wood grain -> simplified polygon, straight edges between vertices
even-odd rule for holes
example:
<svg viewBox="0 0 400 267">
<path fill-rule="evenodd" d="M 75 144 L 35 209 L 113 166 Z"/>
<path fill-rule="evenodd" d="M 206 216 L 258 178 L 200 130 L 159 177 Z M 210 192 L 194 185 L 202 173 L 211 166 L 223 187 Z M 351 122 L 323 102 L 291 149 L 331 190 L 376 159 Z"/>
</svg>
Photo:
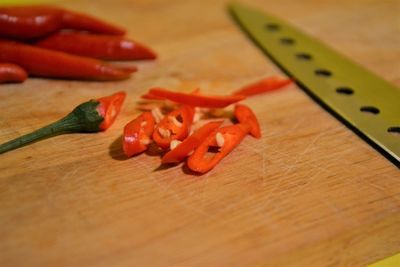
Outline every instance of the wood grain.
<svg viewBox="0 0 400 267">
<path fill-rule="evenodd" d="M 283 75 L 238 29 L 226 12 L 226 2 L 218 0 L 208 1 L 117 0 L 111 1 L 67 0 L 56 3 L 71 9 L 87 12 L 126 27 L 130 37 L 152 45 L 161 57 L 155 62 L 138 62 L 140 71 L 127 81 L 107 83 L 52 80 L 33 78 L 20 85 L 0 85 L 0 143 L 60 118 L 81 102 L 120 90 L 128 91 L 128 99 L 116 124 L 106 132 L 98 134 L 77 134 L 52 138 L 0 156 L 0 266 L 362 266 L 400 251 L 400 174 L 398 169 L 309 98 L 295 84 L 284 90 L 245 101 L 255 109 L 262 126 L 263 138 L 259 140 L 248 138 L 212 172 L 200 177 L 187 174 L 181 166 L 156 171 L 160 161 L 158 157 L 144 154 L 128 160 L 123 158 L 119 140 L 124 124 L 136 115 L 135 105 L 140 95 L 152 86 L 161 86 L 188 92 L 198 86 L 208 93 L 224 94 L 245 84 L 270 75 Z M 318 38 L 390 82 L 400 85 L 400 53 L 399 2 L 374 0 L 344 1 L 291 0 L 265 1 L 244 1 L 285 19 Z"/>
</svg>

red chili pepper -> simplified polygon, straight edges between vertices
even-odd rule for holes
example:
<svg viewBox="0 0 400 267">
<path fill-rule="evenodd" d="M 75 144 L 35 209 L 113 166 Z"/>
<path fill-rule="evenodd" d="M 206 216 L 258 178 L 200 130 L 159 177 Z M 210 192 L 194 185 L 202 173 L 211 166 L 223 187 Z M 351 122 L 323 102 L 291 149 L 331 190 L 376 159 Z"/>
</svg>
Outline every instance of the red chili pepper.
<svg viewBox="0 0 400 267">
<path fill-rule="evenodd" d="M 151 112 L 144 112 L 139 116 L 135 119 L 130 122 L 124 127 L 123 142 L 123 149 L 126 156 L 130 157 L 134 155 L 138 154 L 146 150 L 151 141 L 151 137 L 153 133 L 155 122 Z"/>
<path fill-rule="evenodd" d="M 189 169 L 196 172 L 201 173 L 205 173 L 209 171 L 214 167 L 237 146 L 243 139 L 247 134 L 250 127 L 246 124 L 234 124 L 236 125 L 225 126 L 220 128 L 209 135 L 197 148 L 187 161 Z M 209 151 L 213 149 L 217 149 L 213 155 Z"/>
<path fill-rule="evenodd" d="M 206 124 L 197 130 L 191 135 L 185 139 L 178 146 L 167 153 L 162 157 L 162 164 L 169 163 L 177 163 L 183 160 L 195 149 L 214 131 L 219 127 L 220 127 L 223 121 L 214 121 Z"/>
<path fill-rule="evenodd" d="M 99 35 L 75 32 L 59 32 L 61 33 L 56 33 L 36 43 L 36 45 L 44 48 L 61 51 L 73 54 L 107 60 L 131 60 L 152 59 L 156 59 L 156 54 L 148 48 L 141 44 L 124 38 L 119 36 L 109 35 Z"/>
<path fill-rule="evenodd" d="M 22 67 L 31 75 L 36 76 L 56 78 L 70 78 L 77 79 L 100 80 L 118 80 L 128 78 L 133 70 L 125 67 L 119 67 L 94 59 L 72 55 L 61 52 L 49 50 L 12 41 L 0 40 L 0 62 L 7 62 L 16 64 Z"/>
<path fill-rule="evenodd" d="M 53 136 L 68 133 L 73 133 L 96 132 L 103 131 L 107 129 L 115 119 L 121 107 L 125 93 L 120 92 L 111 96 L 85 102 L 77 106 L 73 111 L 63 118 L 57 121 L 35 131 L 0 145 L 0 154 L 4 153 L 11 150 L 16 149 L 31 143 Z M 108 123 L 104 124 L 105 119 Z"/>
<path fill-rule="evenodd" d="M 89 16 L 55 7 L 42 5 L 43 6 L 16 6 L 0 7 L 0 36 L 8 38 L 24 40 L 43 37 L 59 30 L 64 29 L 82 30 L 96 33 L 121 35 L 125 33 L 123 29 Z"/>
<path fill-rule="evenodd" d="M 194 112 L 192 107 L 183 105 L 179 108 L 170 112 L 159 122 L 155 129 L 153 133 L 153 139 L 161 149 L 166 149 L 169 147 L 172 140 L 182 140 L 186 138 L 189 133 L 190 127 L 193 121 L 193 116 Z"/>
<path fill-rule="evenodd" d="M 127 32 L 125 30 L 117 26 L 110 24 L 106 22 L 82 13 L 75 12 L 63 10 L 63 14 L 61 19 L 62 23 L 62 29 L 70 29 L 83 31 L 87 31 L 95 33 L 104 34 L 119 35 L 123 35 Z"/>
<path fill-rule="evenodd" d="M 260 126 L 256 117 L 252 110 L 249 107 L 242 104 L 237 104 L 235 107 L 234 111 L 234 115 L 239 122 L 240 123 L 244 124 L 248 124 L 250 127 L 250 134 L 256 138 L 261 138 L 261 131 Z"/>
<path fill-rule="evenodd" d="M 164 97 L 153 94 L 152 94 L 149 92 L 145 94 L 140 97 L 147 100 L 165 100 L 166 98 Z M 200 89 L 198 88 L 191 92 L 191 94 L 199 95 L 198 94 L 200 93 Z"/>
<path fill-rule="evenodd" d="M 148 100 L 165 100 L 165 98 L 163 97 L 158 96 L 153 94 L 147 93 L 141 96 L 141 98 Z"/>
<path fill-rule="evenodd" d="M 14 64 L 0 63 L 0 83 L 13 82 L 22 82 L 27 78 L 27 74 L 26 71 L 19 66 Z"/>
<path fill-rule="evenodd" d="M 188 93 L 175 92 L 160 88 L 154 88 L 150 89 L 148 93 L 144 95 L 146 99 L 167 99 L 174 102 L 187 105 L 199 107 L 222 108 L 245 99 L 245 96 L 238 95 L 218 96 L 209 96 L 191 93 L 187 94 Z"/>
<path fill-rule="evenodd" d="M 109 96 L 103 97 L 96 100 L 99 102 L 97 109 L 100 115 L 104 118 L 103 122 L 99 126 L 101 130 L 104 130 L 108 128 L 112 125 L 119 113 L 123 103 L 126 97 L 126 93 L 121 91 Z"/>
<path fill-rule="evenodd" d="M 276 77 L 271 77 L 261 81 L 251 84 L 240 89 L 234 92 L 234 95 L 238 95 L 251 96 L 268 92 L 280 89 L 289 84 L 293 82 L 293 80 L 291 79 L 283 79 Z"/>
</svg>

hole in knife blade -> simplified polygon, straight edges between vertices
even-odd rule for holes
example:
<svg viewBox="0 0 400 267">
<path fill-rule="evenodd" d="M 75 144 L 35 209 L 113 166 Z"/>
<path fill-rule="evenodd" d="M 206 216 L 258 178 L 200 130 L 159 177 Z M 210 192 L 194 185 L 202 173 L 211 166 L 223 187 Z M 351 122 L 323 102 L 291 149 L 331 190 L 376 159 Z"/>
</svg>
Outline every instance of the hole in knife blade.
<svg viewBox="0 0 400 267">
<path fill-rule="evenodd" d="M 315 70 L 315 73 L 317 76 L 328 77 L 332 75 L 331 71 L 324 69 L 319 69 Z"/>
<path fill-rule="evenodd" d="M 361 111 L 365 113 L 372 114 L 376 115 L 380 113 L 380 110 L 378 108 L 371 106 L 364 106 L 360 108 L 360 112 Z"/>
<path fill-rule="evenodd" d="M 312 56 L 310 54 L 306 53 L 298 53 L 297 52 L 296 57 L 301 60 L 305 60 L 308 61 L 312 59 Z"/>
<path fill-rule="evenodd" d="M 346 95 L 350 95 L 354 94 L 354 90 L 348 87 L 338 87 L 336 90 L 337 93 L 339 94 Z"/>
<path fill-rule="evenodd" d="M 281 38 L 280 41 L 282 44 L 287 45 L 293 45 L 295 42 L 295 40 L 291 38 L 283 37 L 285 38 Z"/>
<path fill-rule="evenodd" d="M 273 23 L 269 23 L 265 25 L 266 29 L 273 32 L 278 31 L 280 28 L 278 24 Z"/>
<path fill-rule="evenodd" d="M 396 136 L 400 137 L 400 126 L 395 126 L 393 127 L 389 127 L 387 131 L 391 134 Z"/>
</svg>

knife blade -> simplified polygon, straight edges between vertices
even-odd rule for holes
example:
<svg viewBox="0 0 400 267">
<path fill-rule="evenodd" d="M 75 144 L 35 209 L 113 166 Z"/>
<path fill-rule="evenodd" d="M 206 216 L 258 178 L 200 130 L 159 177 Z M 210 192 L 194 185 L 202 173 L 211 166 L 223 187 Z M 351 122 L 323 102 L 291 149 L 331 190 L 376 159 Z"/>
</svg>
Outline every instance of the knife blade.
<svg viewBox="0 0 400 267">
<path fill-rule="evenodd" d="M 251 39 L 285 72 L 294 79 L 303 90 L 338 119 L 400 168 L 400 90 L 391 84 L 335 51 L 313 37 L 309 36 L 282 20 L 257 10 L 238 3 L 231 3 L 229 8 L 234 18 Z"/>
</svg>

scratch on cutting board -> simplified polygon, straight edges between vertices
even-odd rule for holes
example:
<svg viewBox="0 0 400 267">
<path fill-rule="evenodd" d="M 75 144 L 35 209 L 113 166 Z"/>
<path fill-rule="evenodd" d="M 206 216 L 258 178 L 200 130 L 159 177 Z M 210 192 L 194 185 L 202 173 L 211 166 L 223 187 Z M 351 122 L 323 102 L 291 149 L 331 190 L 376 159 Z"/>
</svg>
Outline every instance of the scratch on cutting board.
<svg viewBox="0 0 400 267">
<path fill-rule="evenodd" d="M 195 212 L 200 214 L 205 217 L 210 217 L 210 214 L 207 213 L 200 209 L 196 208 L 192 205 L 191 205 L 187 202 L 175 191 L 170 189 L 171 184 L 173 183 L 173 179 L 169 179 L 169 180 L 168 184 L 160 182 L 155 176 L 152 172 L 149 176 L 152 180 L 155 183 L 162 189 L 165 195 L 169 195 L 176 199 L 177 203 L 181 206 L 187 209 Z M 145 162 L 139 161 L 137 162 L 146 168 L 152 169 L 154 167 L 149 167 Z"/>
<path fill-rule="evenodd" d="M 202 208 L 204 208 L 206 204 L 205 198 L 205 194 L 209 180 L 209 173 L 207 173 L 204 178 L 204 180 L 202 184 L 201 196 L 200 199 L 202 204 Z"/>
<path fill-rule="evenodd" d="M 75 165 L 72 169 L 68 169 L 66 172 L 65 169 L 56 166 L 57 169 L 62 171 L 63 175 L 59 176 L 61 177 L 56 177 L 57 181 L 57 183 L 62 185 L 64 189 L 65 185 L 69 183 L 68 178 L 73 177 L 74 177 L 78 170 L 81 168 L 80 165 Z M 52 183 L 47 183 L 47 188 L 45 196 L 46 201 L 46 205 L 56 210 L 58 208 L 54 205 L 58 202 L 56 201 L 55 201 L 54 197 L 59 198 L 59 191 L 55 191 L 52 187 Z M 70 192 L 66 195 L 70 196 Z M 68 191 L 70 190 L 65 190 Z"/>
<path fill-rule="evenodd" d="M 267 214 L 265 213 L 272 214 L 282 208 L 282 207 L 291 203 L 295 197 L 297 195 L 303 190 L 305 190 L 306 186 L 301 186 L 303 187 L 298 187 L 298 188 L 295 192 L 291 193 L 291 197 L 290 198 L 286 197 L 279 202 L 279 205 L 275 205 L 271 200 L 272 199 L 269 195 L 264 198 L 267 201 L 259 202 L 259 205 L 254 205 L 253 208 L 254 212 L 255 212 L 260 216 L 258 217 L 263 219 L 263 223 L 267 223 L 269 228 L 273 229 L 277 229 L 278 227 L 273 223 L 269 221 L 269 218 L 271 218 L 274 216 L 264 216 Z M 308 184 L 317 179 L 321 173 L 325 172 L 325 170 L 321 168 L 319 168 L 319 170 L 309 177 L 307 184 Z"/>
<path fill-rule="evenodd" d="M 64 173 L 61 177 L 57 178 L 61 181 L 59 182 L 65 182 L 63 181 L 70 177 L 75 175 L 77 172 L 81 167 L 81 165 L 77 164 L 79 165 L 73 165 L 73 168 L 68 168 L 68 170 L 67 171 L 63 170 L 63 174 Z"/>
<path fill-rule="evenodd" d="M 212 214 L 208 213 L 203 210 L 199 208 L 197 208 L 193 205 L 192 205 L 187 202 L 181 197 L 179 195 L 176 191 L 170 190 L 169 193 L 176 199 L 178 204 L 182 207 L 195 212 L 202 215 L 203 217 L 208 218 L 212 218 L 214 217 Z"/>
<path fill-rule="evenodd" d="M 317 134 L 313 139 L 300 154 L 298 154 L 291 166 L 288 166 L 274 187 L 268 193 L 265 198 L 267 201 L 263 202 L 263 204 L 254 207 L 254 211 L 262 217 L 266 217 L 261 215 L 265 215 L 265 211 L 261 211 L 263 207 L 267 206 L 270 212 L 272 206 L 272 211 L 278 208 L 271 204 L 271 197 L 274 192 L 281 184 L 284 179 L 287 183 L 294 185 L 293 186 L 298 189 L 290 195 L 293 196 L 289 198 L 285 198 L 284 203 L 291 202 L 296 195 L 306 188 L 304 186 L 300 186 L 290 181 L 291 180 L 285 180 L 286 174 L 287 174 L 293 170 L 299 160 L 299 158 L 310 151 L 325 132 L 330 129 L 326 129 Z M 263 180 L 263 186 L 267 183 L 266 170 L 266 153 L 270 153 L 270 151 L 267 151 L 265 143 L 262 143 L 261 148 L 259 144 L 256 149 L 248 144 L 247 147 L 257 154 L 262 156 L 262 169 L 261 169 Z M 308 179 L 307 184 L 318 178 L 321 173 L 326 172 L 326 170 L 319 165 L 307 163 L 311 167 L 310 170 L 316 170 L 316 172 Z M 303 122 L 300 122 L 293 127 L 288 131 L 291 131 L 299 126 Z M 285 153 L 281 153 L 281 151 L 276 151 L 285 156 L 290 156 Z M 223 209 L 231 208 L 232 205 L 230 206 Z"/>
<path fill-rule="evenodd" d="M 266 176 L 266 161 L 265 163 L 266 157 L 266 153 L 270 153 L 272 152 L 268 151 L 265 142 L 262 142 L 260 146 L 258 143 L 256 147 L 252 147 L 248 145 L 247 146 L 247 147 L 257 154 L 262 156 L 262 161 L 263 159 L 262 166 L 262 170 L 263 178 L 267 177 Z M 298 127 L 304 123 L 305 118 L 302 118 L 292 127 L 287 130 L 286 133 L 288 133 L 295 131 Z M 269 138 L 279 134 L 280 135 L 286 134 L 285 133 L 284 131 L 283 133 L 280 131 L 275 131 L 267 135 L 267 138 Z M 277 149 L 273 149 L 272 153 L 277 153 L 281 154 L 285 156 L 290 156 L 290 154 Z"/>
<path fill-rule="evenodd" d="M 387 194 L 387 189 L 381 186 L 379 186 L 375 181 L 375 183 L 367 179 L 364 179 L 360 181 L 357 180 L 359 176 L 356 176 L 352 175 L 351 171 L 354 172 L 354 168 L 362 169 L 361 170 L 361 172 L 366 172 L 370 171 L 366 166 L 362 165 L 352 165 L 352 169 L 346 169 L 344 170 L 347 175 L 348 173 L 348 177 L 354 177 L 354 179 L 349 179 L 350 182 L 358 186 L 362 185 L 363 184 L 373 188 L 378 191 L 383 195 L 386 196 Z M 398 207 L 400 207 L 400 198 L 398 198 L 394 195 L 388 197 L 394 200 L 394 205 Z M 381 174 L 381 178 L 386 178 L 387 181 L 395 178 L 386 174 Z M 384 181 L 386 179 L 381 179 L 380 181 Z M 387 207 L 388 210 L 391 207 Z"/>
<path fill-rule="evenodd" d="M 297 165 L 297 164 L 301 157 L 310 151 L 311 149 L 316 143 L 319 139 L 324 133 L 326 131 L 322 131 L 316 135 L 310 143 L 308 143 L 304 150 L 301 153 L 297 154 L 295 158 L 293 163 L 286 167 L 286 170 L 282 173 L 281 177 L 275 185 L 275 186 L 271 188 L 267 194 L 267 198 L 268 197 L 272 196 L 276 191 L 283 181 L 285 180 L 293 185 L 297 187 L 298 185 L 291 182 L 290 180 L 286 179 L 287 178 L 287 174 L 291 172 Z M 274 151 L 274 150 L 271 152 L 276 152 L 280 153 L 280 151 Z M 323 168 L 319 167 L 317 167 L 321 169 Z"/>
<path fill-rule="evenodd" d="M 319 139 L 328 129 L 327 130 L 321 131 L 306 147 L 300 154 L 298 154 L 294 161 L 294 163 L 289 166 L 287 166 L 283 174 L 274 187 L 270 190 L 266 196 L 267 201 L 265 202 L 263 206 L 270 205 L 270 198 L 275 191 L 280 185 L 285 178 L 288 173 L 296 166 L 301 156 L 307 153 L 312 149 Z M 262 183 L 264 187 L 268 182 L 267 175 L 267 170 L 266 159 L 267 161 L 266 153 L 271 153 L 271 150 L 267 149 L 265 142 L 264 141 L 260 147 L 259 143 L 256 147 L 246 144 L 246 148 L 251 149 L 255 153 L 261 157 L 261 163 L 262 167 L 261 169 Z M 324 171 L 322 167 L 309 164 L 312 168 L 310 169 L 316 169 L 320 171 L 316 173 L 308 180 L 316 179 L 320 173 Z M 294 131 L 298 127 L 303 124 L 304 120 L 303 118 L 302 120 L 298 121 L 295 125 L 288 130 L 288 132 Z M 297 188 L 297 193 L 301 191 L 304 187 L 300 186 L 297 184 L 293 183 L 289 180 L 285 181 Z M 279 150 L 279 151 L 273 149 L 272 151 L 282 155 L 286 157 L 290 157 L 290 155 Z M 232 208 L 239 203 L 233 203 L 223 208 L 225 210 Z M 261 215 L 261 206 L 257 206 L 255 211 Z M 291 199 L 287 199 L 288 203 L 293 198 L 289 198 Z M 247 198 L 243 198 L 243 202 L 244 200 Z M 281 132 L 278 134 L 282 134 Z M 296 195 L 296 193 L 292 196 Z M 260 170 L 260 168 L 257 169 Z"/>
<path fill-rule="evenodd" d="M 294 168 L 287 168 L 278 181 L 272 189 L 268 193 L 265 198 L 265 202 L 259 204 L 262 204 L 257 207 L 257 213 L 265 213 L 265 207 L 268 206 L 268 212 L 273 212 L 280 208 L 283 204 L 292 202 L 295 197 L 304 190 L 306 189 L 306 186 L 300 186 L 291 182 L 291 181 L 286 179 L 286 182 L 293 185 L 296 189 L 292 192 L 291 191 L 290 197 L 286 197 L 283 201 L 279 203 L 279 206 L 272 204 L 272 196 L 280 185 L 281 185 L 283 180 L 287 177 L 287 174 Z M 310 170 L 314 170 L 316 172 L 308 178 L 307 183 L 308 184 L 319 178 L 321 173 L 327 172 L 321 165 L 317 165 L 305 163 L 310 166 Z M 294 164 L 298 163 L 298 157 L 307 153 L 322 135 L 326 131 L 322 131 L 317 135 L 309 145 L 305 148 L 301 154 L 297 156 L 297 159 Z M 264 208 L 264 212 L 260 210 Z"/>
<path fill-rule="evenodd" d="M 288 128 L 287 131 L 281 132 L 283 131 L 278 130 L 270 132 L 267 136 L 269 137 L 273 137 L 277 135 L 281 136 L 287 133 L 293 132 L 297 129 L 303 124 L 306 119 L 304 117 L 300 119 L 299 119 L 296 124 L 293 125 L 293 127 Z"/>
<path fill-rule="evenodd" d="M 295 190 L 292 192 L 291 192 L 290 196 L 285 196 L 284 200 L 280 203 L 287 203 L 292 202 L 295 197 L 303 191 L 301 190 L 305 190 L 306 186 L 301 186 L 295 185 Z M 320 177 L 320 173 L 321 174 L 327 171 L 322 168 L 323 167 L 318 167 L 316 172 L 308 178 L 307 183 L 308 184 L 309 184 Z M 264 205 L 268 205 L 271 207 L 276 208 L 280 208 L 271 204 L 271 195 L 273 194 L 269 194 L 267 197 L 267 202 L 264 203 Z M 290 184 L 294 185 L 293 183 Z"/>
<path fill-rule="evenodd" d="M 297 164 L 301 157 L 313 149 L 316 142 L 320 139 L 323 134 L 325 134 L 325 131 L 328 131 L 328 129 L 326 130 L 324 130 L 317 134 L 312 140 L 305 148 L 305 149 L 296 156 L 293 164 L 288 166 L 288 171 L 291 171 Z"/>
<path fill-rule="evenodd" d="M 331 210 L 337 215 L 341 218 L 341 222 L 348 226 L 352 226 L 352 227 L 356 225 L 361 225 L 361 222 L 354 216 L 347 216 L 344 214 L 343 213 L 343 209 L 342 209 L 327 199 L 326 196 L 319 192 L 320 193 L 313 191 L 312 194 L 317 197 L 319 201 L 325 205 L 325 206 Z"/>
</svg>

